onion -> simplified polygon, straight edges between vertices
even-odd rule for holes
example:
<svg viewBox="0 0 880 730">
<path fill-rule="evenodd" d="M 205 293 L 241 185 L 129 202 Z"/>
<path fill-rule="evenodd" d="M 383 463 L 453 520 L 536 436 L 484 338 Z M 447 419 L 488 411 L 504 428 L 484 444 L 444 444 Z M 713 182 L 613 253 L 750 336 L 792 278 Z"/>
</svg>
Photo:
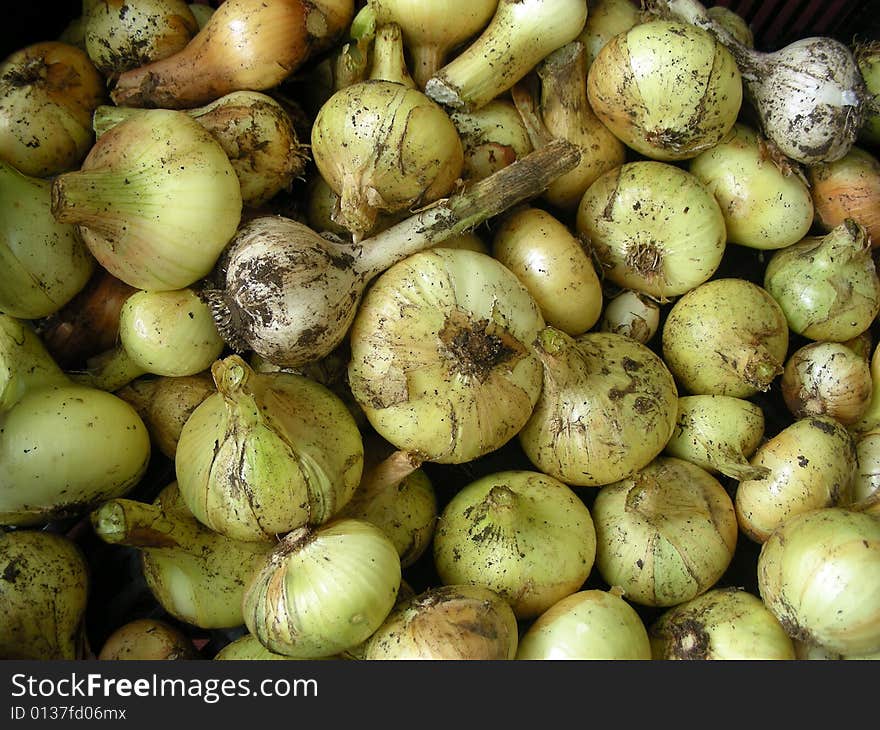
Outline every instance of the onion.
<svg viewBox="0 0 880 730">
<path fill-rule="evenodd" d="M 184 503 L 176 481 L 164 487 L 151 504 L 124 498 L 108 500 L 89 515 L 94 534 L 106 544 L 127 546 L 138 551 L 145 582 L 156 601 L 169 615 L 185 623 L 205 629 L 238 627 L 243 624 L 242 601 L 245 583 L 275 546 L 269 543 L 244 542 L 227 538 L 197 521 Z"/>
<path fill-rule="evenodd" d="M 597 54 L 588 70 L 587 91 L 591 106 L 601 121 L 629 147 L 654 160 L 667 161 L 688 159 L 721 141 L 736 121 L 742 101 L 743 89 L 740 71 L 731 52 L 710 33 L 691 24 L 658 19 L 638 23 L 610 39 Z"/>
<path fill-rule="evenodd" d="M 797 173 L 774 158 L 768 146 L 753 128 L 741 123 L 733 125 L 730 135 L 711 148 L 702 152 L 690 160 L 687 169 L 693 174 L 711 191 L 718 201 L 724 217 L 728 242 L 763 250 L 780 249 L 798 242 L 811 230 L 814 218 L 814 205 L 810 189 Z"/>
<path fill-rule="evenodd" d="M 415 90 L 416 84 L 408 70 L 401 28 L 398 24 L 392 22 L 379 25 L 376 29 L 372 49 L 372 53 L 367 79 L 391 81 L 399 83 Z"/>
<path fill-rule="evenodd" d="M 516 660 L 651 660 L 651 649 L 645 625 L 636 610 L 615 590 L 585 589 L 561 599 L 545 611 L 527 628 L 519 642 Z"/>
<path fill-rule="evenodd" d="M 696 0 L 660 0 L 651 3 L 679 19 L 707 30 L 729 49 L 741 71 L 745 97 L 758 115 L 763 132 L 786 156 L 805 165 L 833 161 L 845 155 L 854 142 L 864 119 L 867 91 L 852 51 L 842 42 L 830 37 L 819 36 L 800 39 L 772 53 L 762 53 L 742 44 L 720 24 L 707 15 L 705 7 Z"/>
<path fill-rule="evenodd" d="M 806 172 L 819 226 L 827 233 L 848 218 L 854 219 L 864 226 L 871 240 L 872 248 L 880 246 L 880 159 L 863 148 L 854 146 L 839 160 L 807 166 Z"/>
<path fill-rule="evenodd" d="M 855 442 L 858 466 L 853 483 L 853 508 L 868 512 L 880 516 L 880 430 L 872 430 L 856 437 Z"/>
<path fill-rule="evenodd" d="M 85 622 L 90 583 L 90 568 L 79 545 L 66 536 L 39 530 L 20 530 L 8 532 L 0 530 L 0 601 L 3 607 L 3 620 L 0 624 L 0 657 L 4 660 L 24 660 L 37 661 L 86 659 L 87 643 Z"/>
<path fill-rule="evenodd" d="M 684 294 L 710 278 L 720 265 L 726 246 L 726 231 L 722 211 L 710 190 L 692 174 L 670 163 L 649 160 L 626 163 L 603 174 L 587 188 L 577 208 L 575 225 L 578 233 L 585 238 L 604 267 L 604 277 L 620 287 L 633 289 L 662 300 Z"/>
<path fill-rule="evenodd" d="M 349 332 L 351 351 L 349 381 L 353 395 L 378 433 L 399 449 L 413 452 L 423 459 L 443 463 L 463 463 L 500 448 L 518 433 L 529 417 L 541 391 L 541 364 L 531 345 L 544 323 L 536 302 L 512 272 L 493 257 L 463 249 L 436 248 L 411 255 L 388 269 L 371 284 Z"/>
<path fill-rule="evenodd" d="M 748 459 L 760 445 L 764 436 L 765 418 L 762 410 L 758 405 L 747 400 L 723 395 L 691 395 L 678 398 L 678 413 L 675 428 L 664 449 L 665 454 L 692 462 L 712 474 L 721 474 L 739 480 L 766 476 L 770 471 L 766 468 L 749 464 Z"/>
<path fill-rule="evenodd" d="M 469 483 L 456 493 L 443 509 L 433 541 L 434 565 L 442 582 L 447 585 L 463 584 L 482 585 L 496 592 L 509 603 L 518 619 L 534 618 L 558 601 L 580 589 L 592 570 L 596 549 L 595 531 L 588 508 L 568 486 L 545 474 L 526 470 L 513 470 L 492 473 Z"/>
<path fill-rule="evenodd" d="M 362 477 L 363 445 L 360 432 L 348 408 L 330 389 L 307 377 L 286 372 L 258 373 L 236 354 L 215 362 L 211 370 L 218 392 L 207 397 L 193 412 L 182 428 L 174 460 L 179 489 L 186 504 L 200 522 L 233 539 L 272 542 L 276 536 L 306 525 L 318 525 L 326 522 L 348 502 Z"/>
<path fill-rule="evenodd" d="M 829 416 L 815 416 L 796 420 L 760 446 L 751 459 L 751 465 L 768 469 L 769 473 L 762 477 L 741 480 L 736 488 L 735 503 L 737 517 L 741 531 L 755 542 L 764 543 L 772 531 L 796 515 L 815 509 L 849 504 L 852 499 L 852 484 L 857 470 L 857 457 L 853 439 L 844 426 Z"/>
<path fill-rule="evenodd" d="M 742 44 L 750 48 L 754 48 L 754 36 L 750 27 L 746 20 L 736 12 L 725 6 L 721 5 L 715 5 L 706 9 L 707 15 L 723 27 Z"/>
<path fill-rule="evenodd" d="M 577 40 L 584 45 L 587 69 L 592 64 L 602 47 L 618 34 L 627 31 L 642 20 L 639 5 L 631 0 L 592 0 L 589 4 L 588 16 L 584 27 Z"/>
<path fill-rule="evenodd" d="M 518 644 L 518 628 L 515 614 L 507 602 L 485 586 L 461 585 L 432 587 L 397 606 L 369 639 L 364 648 L 363 659 L 370 660 L 514 660 Z"/>
<path fill-rule="evenodd" d="M 864 226 L 851 219 L 847 219 L 825 235 L 808 236 L 798 243 L 775 252 L 768 262 L 764 272 L 764 287 L 781 306 L 791 331 L 810 339 L 844 342 L 866 331 L 880 311 L 880 281 L 872 255 L 871 241 Z"/>
<path fill-rule="evenodd" d="M 643 344 L 647 344 L 653 339 L 659 328 L 661 315 L 660 306 L 656 300 L 632 289 L 623 289 L 605 301 L 599 324 L 599 330 L 627 336 Z"/>
<path fill-rule="evenodd" d="M 462 144 L 454 124 L 443 108 L 419 91 L 395 82 L 378 79 L 355 83 L 333 94 L 319 109 L 311 129 L 311 152 L 319 173 L 340 198 L 336 220 L 358 240 L 373 228 L 378 211 L 393 213 L 427 204 L 449 194 L 462 173 L 464 161 Z"/>
<path fill-rule="evenodd" d="M 855 436 L 859 436 L 880 426 L 880 352 L 876 346 L 870 356 L 869 363 L 872 384 L 871 397 L 868 405 L 862 417 L 856 422 L 849 424 L 848 428 Z"/>
<path fill-rule="evenodd" d="M 591 510 L 597 533 L 597 568 L 607 584 L 620 587 L 630 601 L 646 606 L 669 607 L 688 601 L 712 588 L 726 571 L 734 556 L 738 532 L 734 506 L 728 494 L 715 477 L 696 465 L 674 457 L 660 456 L 631 476 L 599 489 Z"/>
<path fill-rule="evenodd" d="M 725 395 L 746 398 L 769 389 L 776 377 L 782 373 L 789 342 L 789 329 L 784 312 L 774 298 L 763 288 L 745 279 L 725 277 L 706 282 L 683 296 L 672 306 L 663 325 L 662 338 L 663 359 L 682 387 L 691 394 Z"/>
<path fill-rule="evenodd" d="M 273 652 L 262 645 L 257 637 L 250 633 L 246 633 L 237 639 L 227 644 L 214 655 L 213 660 L 220 660 L 238 661 L 247 660 L 254 661 L 277 660 L 295 661 L 295 658 Z"/>
<path fill-rule="evenodd" d="M 880 650 L 880 518 L 838 507 L 810 510 L 787 520 L 767 540 L 758 556 L 757 575 L 761 598 L 793 639 L 820 646 L 843 655 L 870 654 Z"/>
<path fill-rule="evenodd" d="M 0 312 L 0 416 L 10 410 L 29 392 L 49 387 L 56 387 L 68 384 L 68 378 L 47 350 L 33 327 L 27 322 Z"/>
<path fill-rule="evenodd" d="M 532 151 L 533 147 L 527 130 L 521 117 L 513 103 L 506 99 L 494 99 L 479 109 L 469 112 L 460 110 L 451 112 L 450 117 L 458 132 L 463 146 L 464 158 L 462 177 L 467 180 L 480 180 Z"/>
<path fill-rule="evenodd" d="M 663 450 L 674 429 L 677 409 L 677 390 L 672 376 L 661 359 L 648 347 L 622 335 L 592 332 L 575 339 L 548 326 L 539 334 L 534 347 L 543 364 L 543 388 L 531 416 L 518 434 L 518 440 L 529 460 L 540 470 L 570 485 L 597 486 L 610 483 L 631 475 L 646 465 Z"/>
<path fill-rule="evenodd" d="M 649 628 L 653 658 L 664 660 L 792 660 L 796 658 L 793 643 L 777 619 L 759 597 L 741 588 L 728 587 L 714 589 L 665 611 Z"/>
<path fill-rule="evenodd" d="M 797 418 L 813 415 L 828 415 L 847 426 L 860 420 L 865 414 L 870 403 L 873 387 L 869 363 L 866 359 L 842 343 L 820 341 L 809 343 L 799 348 L 787 360 L 780 382 L 780 390 L 788 410 Z"/>
<path fill-rule="evenodd" d="M 136 660 L 159 661 L 168 660 L 192 660 L 200 657 L 191 640 L 182 631 L 165 621 L 153 618 L 142 618 L 129 621 L 113 631 L 105 641 L 97 656 L 98 660 L 107 661 Z"/>
<path fill-rule="evenodd" d="M 286 535 L 255 572 L 246 586 L 243 601 L 245 626 L 270 651 L 301 659 L 319 658 L 334 655 L 363 642 L 379 628 L 393 608 L 401 580 L 401 569 L 397 550 L 381 529 L 365 521 L 353 519 L 340 519 L 316 529 L 300 528 Z"/>
<path fill-rule="evenodd" d="M 860 138 L 865 144 L 875 146 L 880 145 L 880 41 L 875 40 L 862 43 L 856 43 L 854 50 L 855 59 L 866 86 L 868 97 L 865 119 L 860 130 Z"/>
<path fill-rule="evenodd" d="M 601 285 L 592 260 L 581 243 L 561 220 L 543 209 L 525 205 L 505 216 L 496 228 L 492 242 L 492 255 L 514 273 L 530 292 L 539 306 L 546 323 L 573 336 L 585 333 L 595 325 L 601 312 L 603 298 Z"/>
</svg>

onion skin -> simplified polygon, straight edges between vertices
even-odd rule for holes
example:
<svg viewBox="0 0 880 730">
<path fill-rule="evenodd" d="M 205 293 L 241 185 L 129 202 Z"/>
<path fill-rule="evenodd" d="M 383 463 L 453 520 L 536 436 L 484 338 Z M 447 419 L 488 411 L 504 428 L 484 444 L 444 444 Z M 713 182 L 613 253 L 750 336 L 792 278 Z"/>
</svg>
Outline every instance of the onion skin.
<svg viewBox="0 0 880 730">
<path fill-rule="evenodd" d="M 810 510 L 786 520 L 770 537 L 761 549 L 757 566 L 758 585 L 761 598 L 778 619 L 790 637 L 844 655 L 865 655 L 880 651 L 880 621 L 877 616 L 880 605 L 880 518 L 838 507 Z"/>
<path fill-rule="evenodd" d="M 750 461 L 751 465 L 770 469 L 765 477 L 740 481 L 736 489 L 735 502 L 737 517 L 741 531 L 756 543 L 764 543 L 774 530 L 796 515 L 810 510 L 851 504 L 852 486 L 857 468 L 857 456 L 854 441 L 844 426 L 829 416 L 816 416 L 796 420 L 758 448 Z"/>
<path fill-rule="evenodd" d="M 714 589 L 665 611 L 649 628 L 653 660 L 792 660 L 796 658 L 794 644 L 776 618 L 758 596 L 736 587 Z"/>
<path fill-rule="evenodd" d="M 100 661 L 139 660 L 162 661 L 169 660 L 191 660 L 200 658 L 191 640 L 181 631 L 167 622 L 157 619 L 145 618 L 130 621 L 116 629 L 105 641 L 97 657 Z"/>
<path fill-rule="evenodd" d="M 534 346 L 544 364 L 544 382 L 540 396 L 528 421 L 517 436 L 529 460 L 540 470 L 572 486 L 601 486 L 629 476 L 646 465 L 662 451 L 674 429 L 677 409 L 677 392 L 673 377 L 660 358 L 646 346 L 622 335 L 590 332 L 575 339 L 549 327 L 541 332 Z"/>
<path fill-rule="evenodd" d="M 660 456 L 632 476 L 600 488 L 591 510 L 597 534 L 597 568 L 607 584 L 621 587 L 628 600 L 645 606 L 670 607 L 687 601 L 711 589 L 726 571 L 734 556 L 738 532 L 733 502 L 718 480 L 700 467 L 674 457 Z"/>
<path fill-rule="evenodd" d="M 586 589 L 565 597 L 543 612 L 527 629 L 520 640 L 516 660 L 651 660 L 651 648 L 646 628 L 638 613 L 617 591 Z"/>
</svg>

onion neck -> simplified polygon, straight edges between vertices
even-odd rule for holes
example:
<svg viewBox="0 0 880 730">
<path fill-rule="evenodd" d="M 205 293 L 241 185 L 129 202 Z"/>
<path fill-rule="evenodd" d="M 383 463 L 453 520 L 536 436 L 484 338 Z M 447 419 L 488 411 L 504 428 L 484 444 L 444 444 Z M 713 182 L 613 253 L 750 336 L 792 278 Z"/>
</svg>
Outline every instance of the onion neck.
<svg viewBox="0 0 880 730">
<path fill-rule="evenodd" d="M 412 75 L 418 89 L 423 90 L 429 79 L 434 76 L 444 63 L 447 52 L 445 48 L 435 45 L 422 44 L 411 47 L 410 52 L 412 60 Z"/>
<path fill-rule="evenodd" d="M 51 212 L 57 222 L 82 225 L 100 233 L 115 231 L 115 221 L 129 219 L 133 214 L 140 215 L 143 209 L 143 197 L 156 181 L 151 175 L 129 171 L 119 171 L 105 168 L 92 170 L 78 170 L 56 176 L 51 191 Z"/>
<path fill-rule="evenodd" d="M 374 38 L 371 69 L 369 75 L 369 79 L 385 80 L 400 83 L 410 88 L 415 88 L 416 84 L 409 72 L 406 63 L 401 28 L 395 23 L 389 23 L 379 27 Z"/>
<path fill-rule="evenodd" d="M 82 372 L 70 372 L 71 379 L 78 383 L 111 392 L 118 390 L 148 372 L 134 361 L 123 346 L 120 344 L 112 349 L 90 358 L 86 363 L 87 369 Z"/>
<path fill-rule="evenodd" d="M 72 382 L 55 361 L 43 344 L 39 337 L 28 324 L 0 312 L 0 413 L 9 410 L 29 392 L 48 387 L 56 387 L 68 385 Z"/>
<path fill-rule="evenodd" d="M 397 450 L 374 467 L 364 474 L 358 488 L 360 494 L 374 498 L 388 490 L 394 489 L 410 475 L 420 468 L 425 459 L 414 452 L 403 450 Z"/>
<path fill-rule="evenodd" d="M 199 535 L 199 529 L 183 520 L 175 519 L 158 506 L 128 499 L 114 499 L 104 503 L 90 515 L 90 521 L 97 536 L 108 544 L 154 549 L 170 552 L 180 551 L 197 555 L 205 548 L 204 537 Z"/>
<path fill-rule="evenodd" d="M 840 224 L 820 238 L 819 246 L 812 253 L 815 263 L 821 266 L 834 269 L 857 260 L 866 260 L 871 257 L 872 243 L 863 225 L 848 217 Z"/>
</svg>

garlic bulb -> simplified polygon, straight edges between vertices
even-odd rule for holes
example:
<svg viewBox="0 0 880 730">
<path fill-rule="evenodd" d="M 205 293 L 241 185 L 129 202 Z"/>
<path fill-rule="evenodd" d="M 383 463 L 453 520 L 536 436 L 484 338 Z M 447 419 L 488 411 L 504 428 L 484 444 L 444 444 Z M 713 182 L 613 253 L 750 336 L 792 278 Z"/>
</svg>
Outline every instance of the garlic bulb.
<svg viewBox="0 0 880 730">
<path fill-rule="evenodd" d="M 211 369 L 218 392 L 209 396 L 194 410 L 182 429 L 175 457 L 176 476 L 183 499 L 199 521 L 230 538 L 252 541 L 270 541 L 301 526 L 324 524 L 349 501 L 361 478 L 363 463 L 363 443 L 353 416 L 338 396 L 324 386 L 304 376 L 285 372 L 257 373 L 239 356 L 233 355 L 215 362 Z"/>
<path fill-rule="evenodd" d="M 731 564 L 736 547 L 738 530 L 733 501 L 718 480 L 699 466 L 674 457 L 661 456 L 631 476 L 600 488 L 591 510 L 597 533 L 597 568 L 607 584 L 621 587 L 628 600 L 645 606 L 670 607 L 692 599 L 713 587 Z"/>
<path fill-rule="evenodd" d="M 757 565 L 758 586 L 762 600 L 778 619 L 790 637 L 844 655 L 867 655 L 880 650 L 880 518 L 838 507 L 830 507 L 806 512 L 786 520 L 769 538 L 760 552 Z"/>
<path fill-rule="evenodd" d="M 252 576 L 245 589 L 243 608 L 246 628 L 270 651 L 301 659 L 320 658 L 338 654 L 363 642 L 379 628 L 393 608 L 401 580 L 401 570 L 397 550 L 381 529 L 365 521 L 354 519 L 340 519 L 318 528 L 300 528 L 286 535 Z"/>
<path fill-rule="evenodd" d="M 653 658 L 664 660 L 792 660 L 796 658 L 793 642 L 775 616 L 759 597 L 741 588 L 728 587 L 714 589 L 665 611 L 649 628 Z"/>
<path fill-rule="evenodd" d="M 57 222 L 76 224 L 89 250 L 106 270 L 131 286 L 146 290 L 184 289 L 208 274 L 240 224 L 242 204 L 240 183 L 225 152 L 210 133 L 184 112 L 165 109 L 149 109 L 111 128 L 97 140 L 79 169 L 56 176 L 52 185 L 52 212 Z"/>
<path fill-rule="evenodd" d="M 769 473 L 762 477 L 752 477 L 739 482 L 735 496 L 736 512 L 741 531 L 755 542 L 764 543 L 773 531 L 797 514 L 816 509 L 850 504 L 852 500 L 852 487 L 857 468 L 857 456 L 853 438 L 842 424 L 827 416 L 813 416 L 797 419 L 759 447 L 750 461 L 752 465 L 768 469 Z"/>
<path fill-rule="evenodd" d="M 60 41 L 48 41 L 30 45 L 13 53 L 0 63 L 0 159 L 12 165 L 23 174 L 38 177 L 47 177 L 78 168 L 95 141 L 91 126 L 91 114 L 106 98 L 104 79 L 83 49 Z"/>
<path fill-rule="evenodd" d="M 395 608 L 383 623 L 369 638 L 364 648 L 363 658 L 367 660 L 514 660 L 518 644 L 518 627 L 515 615 L 508 603 L 494 592 L 484 586 L 467 584 L 433 587 L 411 598 Z"/>
<path fill-rule="evenodd" d="M 677 409 L 677 389 L 672 375 L 660 358 L 646 346 L 620 334 L 589 332 L 575 339 L 549 326 L 540 332 L 533 346 L 543 365 L 543 388 L 529 419 L 519 432 L 518 440 L 529 460 L 540 470 L 570 485 L 599 486 L 627 477 L 645 466 L 661 452 L 673 432 Z"/>
<path fill-rule="evenodd" d="M 509 603 L 518 619 L 534 618 L 558 601 L 576 591 L 585 583 L 593 567 L 596 549 L 595 531 L 588 508 L 568 486 L 548 475 L 526 470 L 509 470 L 489 474 L 470 483 L 458 491 L 446 505 L 440 515 L 433 541 L 434 565 L 442 582 L 447 585 L 464 584 L 482 585 L 496 592 Z"/>
</svg>

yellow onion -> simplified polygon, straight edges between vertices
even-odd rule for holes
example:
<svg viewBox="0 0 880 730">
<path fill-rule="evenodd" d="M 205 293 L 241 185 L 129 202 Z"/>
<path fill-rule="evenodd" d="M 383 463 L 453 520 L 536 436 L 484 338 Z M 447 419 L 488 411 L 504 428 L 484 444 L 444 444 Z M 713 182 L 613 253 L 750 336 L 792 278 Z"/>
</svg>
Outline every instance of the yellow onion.
<svg viewBox="0 0 880 730">
<path fill-rule="evenodd" d="M 607 584 L 621 587 L 628 600 L 645 606 L 670 607 L 692 599 L 713 587 L 726 571 L 734 556 L 738 533 L 735 510 L 731 498 L 717 479 L 699 466 L 674 457 L 661 456 L 631 476 L 600 489 L 591 508 L 597 535 L 596 567 Z"/>
<path fill-rule="evenodd" d="M 295 658 L 270 651 L 260 643 L 258 638 L 252 634 L 247 633 L 227 644 L 214 655 L 213 660 L 246 661 L 283 660 L 295 661 Z"/>
<path fill-rule="evenodd" d="M 17 318 L 34 319 L 45 317 L 58 311 L 85 288 L 96 268 L 95 261 L 72 225 L 55 222 L 51 214 L 51 182 L 23 174 L 0 159 L 0 311 Z"/>
<path fill-rule="evenodd" d="M 609 590 L 585 589 L 560 599 L 534 620 L 520 639 L 516 656 L 518 660 L 651 660 L 651 649 L 646 628 L 639 614 L 623 597 L 618 589 Z"/>
<path fill-rule="evenodd" d="M 865 83 L 869 100 L 865 119 L 859 132 L 861 142 L 867 145 L 876 147 L 880 142 L 880 41 L 874 40 L 855 42 L 854 54 L 857 65 Z"/>
<path fill-rule="evenodd" d="M 489 474 L 470 483 L 458 491 L 446 505 L 441 513 L 433 542 L 434 565 L 442 582 L 447 585 L 467 584 L 482 585 L 496 592 L 509 603 L 518 619 L 534 618 L 562 598 L 580 589 L 592 570 L 596 551 L 595 532 L 588 508 L 568 486 L 548 475 L 528 470 L 509 470 Z"/>
<path fill-rule="evenodd" d="M 854 146 L 839 160 L 806 166 L 806 172 L 818 224 L 825 232 L 829 232 L 848 218 L 854 219 L 865 227 L 873 249 L 880 245 L 880 158 L 863 148 Z"/>
<path fill-rule="evenodd" d="M 58 222 L 76 224 L 88 248 L 107 271 L 132 286 L 144 290 L 184 289 L 207 275 L 239 226 L 242 208 L 241 187 L 230 162 L 219 143 L 199 123 L 183 112 L 164 109 L 149 109 L 111 128 L 95 142 L 79 170 L 63 173 L 54 179 L 52 187 L 52 213 Z"/>
<path fill-rule="evenodd" d="M 639 23 L 609 40 L 601 49 L 589 68 L 587 80 L 588 97 L 595 113 L 609 129 L 629 147 L 654 160 L 667 161 L 688 159 L 720 142 L 737 120 L 743 97 L 743 86 L 740 71 L 730 51 L 709 32 L 690 24 L 661 18 Z"/>
<path fill-rule="evenodd" d="M 116 629 L 107 637 L 96 658 L 102 661 L 136 660 L 159 661 L 190 660 L 200 658 L 192 640 L 178 628 L 163 620 L 154 618 L 142 618 L 129 621 Z"/>
<path fill-rule="evenodd" d="M 780 382 L 780 390 L 787 408 L 796 419 L 814 415 L 827 415 L 847 426 L 860 420 L 867 411 L 873 391 L 870 365 L 864 357 L 842 343 L 822 341 L 817 341 L 802 346 L 788 357 Z"/>
<path fill-rule="evenodd" d="M 866 331 L 880 311 L 880 281 L 872 255 L 871 241 L 864 226 L 853 219 L 847 219 L 828 233 L 806 237 L 797 243 L 775 252 L 769 260 L 764 273 L 764 287 L 780 305 L 793 332 L 813 340 L 846 341 Z M 847 282 L 845 288 L 838 283 Z"/>
<path fill-rule="evenodd" d="M 539 306 L 546 323 L 572 336 L 583 334 L 595 325 L 601 312 L 603 299 L 601 284 L 592 260 L 582 244 L 559 218 L 540 208 L 524 205 L 503 218 L 495 230 L 492 242 L 492 255 L 514 273 L 532 294 Z"/>
<path fill-rule="evenodd" d="M 83 29 L 86 50 L 98 70 L 107 78 L 114 79 L 119 73 L 169 56 L 183 49 L 199 30 L 199 24 L 189 4 L 184 0 L 144 0 L 131 4 L 117 0 L 100 0 L 84 4 Z"/>
<path fill-rule="evenodd" d="M 273 541 L 276 536 L 306 525 L 319 525 L 329 520 L 350 499 L 360 481 L 363 465 L 363 443 L 355 420 L 341 399 L 325 386 L 305 376 L 285 372 L 257 373 L 240 356 L 232 355 L 215 362 L 211 370 L 218 392 L 207 397 L 192 413 L 181 432 L 175 457 L 176 478 L 184 501 L 199 521 L 230 538 L 253 541 Z"/>
<path fill-rule="evenodd" d="M 767 389 L 782 372 L 789 344 L 789 327 L 783 310 L 767 290 L 746 279 L 726 277 L 705 282 L 676 301 L 667 315 L 662 332 L 663 359 L 681 386 L 691 394 L 726 395 L 745 399 Z"/>
<path fill-rule="evenodd" d="M 372 47 L 369 70 L 366 78 L 397 82 L 411 88 L 416 88 L 416 84 L 409 72 L 406 59 L 402 33 L 399 25 L 393 22 L 379 25 L 376 29 Z"/>
<path fill-rule="evenodd" d="M 756 249 L 769 250 L 780 249 L 798 242 L 807 235 L 813 225 L 814 207 L 811 189 L 792 166 L 774 157 L 769 146 L 751 126 L 737 122 L 728 135 L 711 148 L 700 153 L 689 161 L 687 168 L 710 190 L 718 201 L 725 221 L 728 242 Z"/>
<path fill-rule="evenodd" d="M 518 644 L 518 628 L 515 615 L 508 603 L 494 592 L 483 586 L 466 584 L 433 587 L 405 601 L 394 609 L 383 623 L 369 638 L 364 647 L 363 659 L 370 660 L 514 660 Z"/>
<path fill-rule="evenodd" d="M 541 390 L 541 363 L 531 345 L 544 323 L 538 305 L 525 287 L 508 268 L 492 257 L 465 249 L 436 248 L 411 255 L 388 269 L 374 281 L 364 298 L 349 332 L 351 351 L 349 378 L 351 390 L 376 432 L 399 449 L 414 452 L 425 460 L 447 463 L 464 463 L 501 447 L 516 435 L 530 416 Z"/>
<path fill-rule="evenodd" d="M 764 436 L 765 418 L 760 406 L 745 399 L 722 395 L 692 395 L 680 397 L 678 401 L 678 413 L 674 431 L 664 449 L 665 454 L 692 462 L 713 474 L 720 474 L 740 480 L 765 476 L 770 472 L 766 467 L 751 465 L 748 460 L 762 442 Z"/>
<path fill-rule="evenodd" d="M 140 564 L 145 582 L 156 601 L 169 615 L 182 622 L 205 629 L 238 627 L 243 624 L 242 601 L 245 583 L 275 545 L 262 542 L 246 542 L 230 539 L 198 522 L 183 502 L 177 483 L 173 482 L 163 488 L 152 503 L 120 498 L 106 501 L 89 515 L 94 535 L 109 545 L 120 545 L 135 549 L 140 553 Z"/>
<path fill-rule="evenodd" d="M 464 159 L 462 178 L 466 180 L 479 180 L 504 167 L 532 151 L 532 142 L 522 119 L 513 103 L 506 99 L 494 99 L 479 109 L 470 112 L 461 110 L 451 111 L 450 117 L 458 132 L 463 147 Z"/>
<path fill-rule="evenodd" d="M 393 608 L 401 580 L 401 568 L 397 550 L 381 529 L 363 520 L 339 519 L 318 528 L 299 528 L 286 535 L 253 574 L 245 589 L 243 608 L 246 628 L 270 651 L 301 659 L 319 658 L 334 655 L 361 643 L 377 630 Z"/>
<path fill-rule="evenodd" d="M 764 477 L 741 480 L 736 488 L 735 505 L 741 531 L 755 542 L 764 543 L 773 531 L 795 515 L 815 509 L 849 504 L 852 500 L 852 486 L 857 468 L 857 456 L 854 441 L 844 426 L 829 416 L 812 416 L 796 420 L 760 446 L 753 455 L 750 464 L 770 470 Z"/>
<path fill-rule="evenodd" d="M 633 0 L 592 0 L 589 4 L 588 16 L 583 29 L 577 39 L 584 45 L 586 54 L 587 68 L 591 65 L 601 48 L 617 35 L 627 31 L 642 20 L 639 5 Z"/>
<path fill-rule="evenodd" d="M 880 426 L 880 348 L 875 347 L 868 358 L 872 384 L 871 395 L 867 408 L 861 418 L 855 422 L 848 425 L 848 429 L 857 437 Z"/>
<path fill-rule="evenodd" d="M 843 655 L 860 655 L 880 652 L 880 518 L 839 507 L 829 507 L 809 511 L 786 520 L 763 545 L 757 563 L 758 586 L 761 598 L 793 639 L 820 646 Z"/>
<path fill-rule="evenodd" d="M 651 160 L 642 160 L 624 164 L 601 175 L 586 190 L 577 208 L 575 224 L 577 232 L 586 239 L 603 265 L 605 278 L 620 287 L 633 289 L 662 300 L 684 294 L 710 278 L 719 267 L 726 247 L 726 231 L 722 211 L 712 193 L 696 176 L 670 163 Z"/>
<path fill-rule="evenodd" d="M 751 48 L 754 48 L 754 35 L 748 23 L 741 15 L 730 8 L 722 5 L 715 5 L 706 9 L 707 15 L 723 27 L 735 38 L 742 44 Z"/>
<path fill-rule="evenodd" d="M 40 661 L 86 659 L 87 644 L 85 621 L 91 581 L 91 572 L 85 556 L 77 543 L 64 535 L 38 530 L 18 530 L 7 532 L 0 530 L 0 603 L 3 608 L 3 619 L 0 623 L 0 659 Z"/>
<path fill-rule="evenodd" d="M 660 660 L 792 660 L 796 658 L 793 642 L 775 616 L 758 596 L 738 587 L 714 588 L 701 595 L 667 610 L 654 621 L 649 628 L 653 658 Z"/>
<path fill-rule="evenodd" d="M 315 118 L 311 132 L 311 152 L 319 173 L 340 197 L 340 207 L 335 219 L 357 239 L 373 228 L 378 211 L 393 213 L 427 204 L 449 194 L 463 171 L 464 155 L 461 140 L 453 122 L 443 108 L 419 91 L 395 82 L 378 79 L 355 83 L 335 93 L 322 105 Z"/>
<path fill-rule="evenodd" d="M 677 409 L 677 390 L 672 376 L 661 359 L 648 347 L 626 336 L 611 333 L 589 332 L 575 339 L 548 326 L 539 335 L 533 347 L 543 363 L 543 386 L 537 403 L 530 417 L 518 434 L 518 440 L 529 460 L 540 470 L 570 485 L 598 486 L 616 481 L 632 474 L 646 465 L 662 451 L 675 426 Z"/>
<path fill-rule="evenodd" d="M 627 336 L 645 345 L 652 340 L 659 329 L 661 316 L 660 305 L 656 300 L 632 289 L 623 289 L 609 297 L 604 303 L 599 323 L 599 330 Z"/>
<path fill-rule="evenodd" d="M 858 466 L 854 479 L 852 493 L 853 507 L 880 516 L 880 430 L 873 430 L 857 436 L 855 442 Z"/>
</svg>

